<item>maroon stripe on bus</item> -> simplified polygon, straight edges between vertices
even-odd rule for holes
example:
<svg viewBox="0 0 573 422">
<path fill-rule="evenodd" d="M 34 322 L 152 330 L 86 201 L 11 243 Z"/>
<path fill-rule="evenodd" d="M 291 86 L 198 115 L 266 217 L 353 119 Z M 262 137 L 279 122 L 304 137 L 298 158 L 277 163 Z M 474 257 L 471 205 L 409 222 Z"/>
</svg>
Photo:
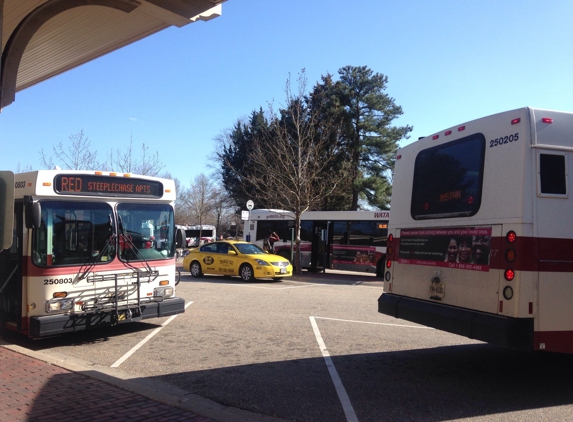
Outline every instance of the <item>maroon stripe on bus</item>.
<svg viewBox="0 0 573 422">
<path fill-rule="evenodd" d="M 490 245 L 490 261 L 489 268 L 492 269 L 504 270 L 508 268 L 518 271 L 561 272 L 573 272 L 573 239 L 551 238 L 518 237 L 514 243 L 510 244 L 505 237 L 492 237 Z M 387 259 L 393 261 L 397 261 L 399 256 L 400 238 L 394 237 L 393 243 L 388 243 L 388 246 L 392 246 L 391 253 L 387 253 Z M 515 253 L 515 259 L 511 262 L 506 258 L 511 248 Z"/>
<path fill-rule="evenodd" d="M 39 267 L 33 264 L 30 256 L 25 256 L 23 262 L 23 276 L 30 276 L 51 277 L 77 273 L 80 269 L 80 265 L 49 267 Z M 96 264 L 92 270 L 92 272 L 101 272 L 113 270 L 117 270 L 130 271 L 127 266 L 116 258 L 112 261 L 107 263 Z M 159 267 L 163 267 L 173 265 L 175 258 L 162 261 L 150 261 L 149 263 L 152 268 Z M 142 262 L 132 261 L 131 264 L 137 267 L 143 268 Z"/>
<path fill-rule="evenodd" d="M 541 350 L 550 352 L 569 353 L 573 353 L 573 331 L 543 331 L 539 332 L 534 332 L 534 350 Z"/>
</svg>

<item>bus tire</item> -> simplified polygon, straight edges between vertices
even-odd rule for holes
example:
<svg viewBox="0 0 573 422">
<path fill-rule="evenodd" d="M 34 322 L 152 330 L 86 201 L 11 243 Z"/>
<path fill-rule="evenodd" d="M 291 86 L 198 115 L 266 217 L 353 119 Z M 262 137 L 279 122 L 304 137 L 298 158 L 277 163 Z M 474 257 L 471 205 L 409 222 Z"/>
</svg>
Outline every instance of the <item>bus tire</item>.
<svg viewBox="0 0 573 422">
<path fill-rule="evenodd" d="M 385 255 L 383 255 L 383 256 L 379 258 L 377 263 L 376 270 L 376 277 L 380 278 L 384 278 L 385 259 Z"/>
<path fill-rule="evenodd" d="M 181 272 L 179 268 L 177 267 L 176 266 L 175 281 L 175 282 L 176 287 L 179 283 L 181 279 Z"/>
<path fill-rule="evenodd" d="M 250 264 L 243 264 L 240 268 L 239 273 L 242 280 L 246 282 L 254 281 L 255 279 L 253 269 Z"/>
<path fill-rule="evenodd" d="M 197 261 L 193 261 L 190 266 L 190 271 L 191 275 L 195 278 L 199 278 L 203 276 L 203 275 L 200 263 Z"/>
</svg>

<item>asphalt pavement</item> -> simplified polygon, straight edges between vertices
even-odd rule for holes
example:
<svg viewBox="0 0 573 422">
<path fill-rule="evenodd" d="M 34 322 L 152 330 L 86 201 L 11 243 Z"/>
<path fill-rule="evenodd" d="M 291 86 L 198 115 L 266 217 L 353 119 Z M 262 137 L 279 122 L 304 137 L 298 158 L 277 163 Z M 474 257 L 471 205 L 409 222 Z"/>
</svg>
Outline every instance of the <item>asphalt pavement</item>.
<svg viewBox="0 0 573 422">
<path fill-rule="evenodd" d="M 279 419 L 225 406 L 161 382 L 135 378 L 116 369 L 94 365 L 86 368 L 86 362 L 63 355 L 33 351 L 0 339 L 0 420 L 4 422 L 25 421 L 29 422 L 58 420 L 63 421 L 104 421 L 116 419 L 147 421 L 235 422 L 282 422 Z M 306 272 L 293 276 L 293 280 L 332 283 L 361 283 L 379 281 L 373 274 L 328 270 L 324 273 L 320 272 L 312 273 Z"/>
</svg>

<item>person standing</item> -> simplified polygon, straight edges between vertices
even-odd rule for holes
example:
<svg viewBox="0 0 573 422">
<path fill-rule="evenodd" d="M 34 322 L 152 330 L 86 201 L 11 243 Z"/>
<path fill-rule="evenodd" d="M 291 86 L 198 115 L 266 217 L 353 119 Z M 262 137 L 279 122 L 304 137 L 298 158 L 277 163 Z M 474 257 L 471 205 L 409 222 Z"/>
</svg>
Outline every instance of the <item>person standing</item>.
<svg viewBox="0 0 573 422">
<path fill-rule="evenodd" d="M 263 243 L 263 249 L 268 252 L 270 253 L 274 253 L 274 243 L 279 240 L 280 240 L 280 237 L 273 231 L 268 229 L 268 233 L 266 237 L 264 238 Z"/>
</svg>

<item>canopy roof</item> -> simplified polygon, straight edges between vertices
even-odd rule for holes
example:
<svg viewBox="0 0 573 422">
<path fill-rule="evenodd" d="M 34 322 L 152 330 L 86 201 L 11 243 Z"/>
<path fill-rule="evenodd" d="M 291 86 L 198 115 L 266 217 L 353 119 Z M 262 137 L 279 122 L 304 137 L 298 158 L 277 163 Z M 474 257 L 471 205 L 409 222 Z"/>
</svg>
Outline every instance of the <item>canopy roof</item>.
<svg viewBox="0 0 573 422">
<path fill-rule="evenodd" d="M 225 0 L 0 0 L 0 19 L 2 54 L 0 73 L 0 109 L 12 103 L 16 92 L 45 80 L 171 26 L 180 27 L 199 20 L 209 20 L 221 15 L 221 5 Z"/>
</svg>

